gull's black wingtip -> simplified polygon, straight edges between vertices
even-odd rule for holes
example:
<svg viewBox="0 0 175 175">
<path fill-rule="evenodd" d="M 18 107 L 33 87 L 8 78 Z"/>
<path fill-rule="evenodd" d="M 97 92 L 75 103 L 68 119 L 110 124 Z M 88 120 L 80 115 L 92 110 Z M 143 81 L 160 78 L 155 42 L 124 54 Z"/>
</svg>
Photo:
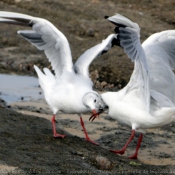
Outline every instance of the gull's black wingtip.
<svg viewBox="0 0 175 175">
<path fill-rule="evenodd" d="M 109 16 L 104 16 L 105 19 L 109 18 Z"/>
</svg>

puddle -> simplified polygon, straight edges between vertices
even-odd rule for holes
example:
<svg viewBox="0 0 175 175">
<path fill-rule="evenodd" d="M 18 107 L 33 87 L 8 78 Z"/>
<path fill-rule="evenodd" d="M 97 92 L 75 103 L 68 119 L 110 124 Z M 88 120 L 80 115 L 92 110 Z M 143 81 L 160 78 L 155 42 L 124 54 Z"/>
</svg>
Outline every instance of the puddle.
<svg viewBox="0 0 175 175">
<path fill-rule="evenodd" d="M 11 75 L 5 74 L 0 74 L 0 98 L 2 99 L 9 104 L 20 101 L 30 101 L 34 99 L 35 100 L 42 98 L 44 98 L 44 96 L 41 88 L 39 88 L 39 86 L 38 79 L 34 77 L 30 76 Z"/>
</svg>

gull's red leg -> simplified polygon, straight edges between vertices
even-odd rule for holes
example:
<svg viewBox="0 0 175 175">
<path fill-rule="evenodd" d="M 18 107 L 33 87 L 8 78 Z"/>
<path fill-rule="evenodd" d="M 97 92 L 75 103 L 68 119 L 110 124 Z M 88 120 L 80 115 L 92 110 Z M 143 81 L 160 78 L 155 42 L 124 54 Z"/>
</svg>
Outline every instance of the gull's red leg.
<svg viewBox="0 0 175 175">
<path fill-rule="evenodd" d="M 123 155 L 125 152 L 127 148 L 127 147 L 133 138 L 134 138 L 135 134 L 135 130 L 132 130 L 132 131 L 131 135 L 129 139 L 121 150 L 110 150 L 111 152 L 115 152 L 114 153 Z"/>
<path fill-rule="evenodd" d="M 142 132 L 139 137 L 136 149 L 135 153 L 131 156 L 128 157 L 132 159 L 137 159 L 138 151 L 140 147 L 143 137 L 143 136 Z"/>
<path fill-rule="evenodd" d="M 99 144 L 91 140 L 89 137 L 85 127 L 84 124 L 82 117 L 80 115 L 80 122 L 82 127 L 87 141 L 88 141 L 96 145 L 100 145 Z"/>
<path fill-rule="evenodd" d="M 52 122 L 53 136 L 54 138 L 61 137 L 59 138 L 63 138 L 67 135 L 58 134 L 56 131 L 56 127 L 55 124 L 56 120 L 55 119 L 55 115 L 53 115 L 52 118 Z"/>
</svg>

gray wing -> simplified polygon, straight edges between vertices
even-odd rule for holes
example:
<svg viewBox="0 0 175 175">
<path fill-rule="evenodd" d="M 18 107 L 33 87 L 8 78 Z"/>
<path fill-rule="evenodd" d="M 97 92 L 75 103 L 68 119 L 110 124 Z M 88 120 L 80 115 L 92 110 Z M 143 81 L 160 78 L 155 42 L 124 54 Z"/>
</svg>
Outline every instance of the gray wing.
<svg viewBox="0 0 175 175">
<path fill-rule="evenodd" d="M 162 94 L 172 101 L 175 105 L 175 78 L 174 74 L 172 70 L 175 70 L 175 31 L 173 30 L 169 30 L 157 33 L 156 33 L 150 36 L 142 45 L 143 46 L 150 71 L 150 80 L 151 88 L 152 90 Z"/>
<path fill-rule="evenodd" d="M 140 42 L 140 29 L 137 23 L 135 23 L 129 19 L 119 14 L 117 14 L 113 16 L 108 18 L 109 21 L 116 25 L 115 29 L 114 29 L 117 34 L 118 34 L 117 38 L 119 41 L 120 45 L 124 50 L 124 51 L 127 55 L 135 64 L 134 70 L 129 82 L 127 85 L 127 93 L 134 92 L 142 101 L 141 107 L 142 106 L 148 111 L 149 111 L 150 103 L 150 87 L 149 82 L 150 84 L 149 76 L 149 72 L 145 55 L 144 51 Z"/>
<path fill-rule="evenodd" d="M 70 48 L 68 42 L 66 38 L 53 24 L 46 20 L 41 18 L 38 18 L 27 15 L 17 13 L 9 12 L 4 12 L 0 11 L 0 22 L 3 23 L 14 24 L 28 26 L 32 27 L 33 30 L 22 30 L 17 32 L 22 36 L 28 41 L 35 46 L 40 50 L 44 50 L 45 54 L 50 62 L 54 71 L 55 71 L 56 77 L 59 77 L 65 71 L 73 72 L 73 66 Z"/>
<path fill-rule="evenodd" d="M 102 41 L 103 42 L 93 47 L 88 50 L 83 54 L 79 57 L 74 66 L 75 72 L 79 74 L 83 74 L 85 76 L 89 77 L 89 66 L 94 59 L 100 56 L 105 53 L 113 47 L 113 46 L 116 41 L 116 36 L 118 35 L 114 34 L 110 34 L 112 35 L 109 35 L 106 39 Z"/>
</svg>

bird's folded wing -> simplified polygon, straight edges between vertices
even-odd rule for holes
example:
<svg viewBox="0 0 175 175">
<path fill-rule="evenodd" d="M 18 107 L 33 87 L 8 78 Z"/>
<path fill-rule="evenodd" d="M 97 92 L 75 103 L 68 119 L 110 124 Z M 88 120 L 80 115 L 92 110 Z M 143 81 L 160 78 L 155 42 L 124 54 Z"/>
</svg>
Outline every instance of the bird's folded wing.
<svg viewBox="0 0 175 175">
<path fill-rule="evenodd" d="M 147 111 L 149 111 L 150 99 L 150 94 L 149 77 L 149 73 L 147 64 L 145 54 L 140 42 L 140 29 L 137 23 L 135 23 L 129 19 L 119 14 L 117 14 L 108 18 L 109 21 L 116 25 L 115 29 L 114 29 L 117 34 L 118 34 L 117 38 L 119 41 L 120 45 L 124 50 L 124 51 L 131 60 L 135 63 L 135 67 L 133 73 L 127 86 L 129 92 L 133 90 L 138 90 L 140 94 L 140 98 L 144 100 L 143 101 L 145 107 Z"/>
<path fill-rule="evenodd" d="M 66 38 L 53 24 L 46 20 L 45 19 L 33 17 L 31 16 L 18 13 L 0 11 L 0 22 L 3 23 L 14 24 L 33 27 L 31 28 L 34 30 L 24 30 L 18 31 L 18 34 L 22 35 L 23 37 L 35 46 L 40 50 L 44 50 L 45 53 L 47 57 L 51 63 L 53 70 L 55 71 L 56 77 L 58 77 L 65 71 L 73 72 L 73 66 L 70 48 L 68 42 Z"/>
<path fill-rule="evenodd" d="M 112 35 L 109 35 L 106 39 L 102 41 L 103 42 L 89 49 L 83 54 L 79 57 L 74 66 L 75 72 L 79 74 L 83 74 L 85 76 L 89 77 L 89 66 L 94 59 L 100 56 L 105 53 L 113 47 L 113 46 L 116 41 L 116 36 L 118 35 L 114 34 L 110 34 Z"/>
</svg>

